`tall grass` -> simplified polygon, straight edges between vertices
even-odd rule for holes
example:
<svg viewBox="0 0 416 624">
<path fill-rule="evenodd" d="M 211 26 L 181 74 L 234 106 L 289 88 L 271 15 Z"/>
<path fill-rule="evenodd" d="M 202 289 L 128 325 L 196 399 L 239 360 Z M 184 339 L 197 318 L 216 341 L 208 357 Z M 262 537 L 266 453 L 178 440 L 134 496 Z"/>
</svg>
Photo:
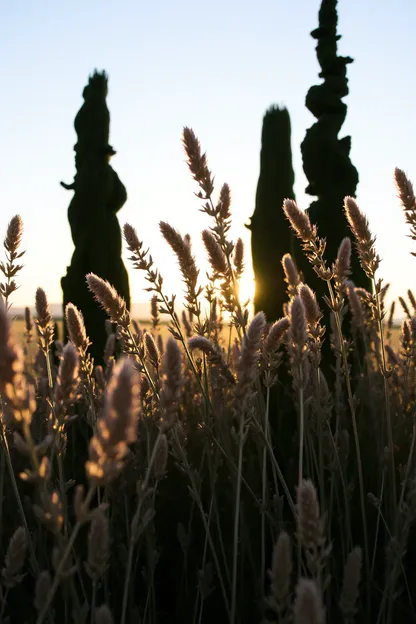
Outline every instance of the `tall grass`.
<svg viewBox="0 0 416 624">
<path fill-rule="evenodd" d="M 402 324 L 399 349 L 391 344 L 393 307 L 386 322 L 385 297 L 388 288 L 378 276 L 380 262 L 367 219 L 353 198 L 346 198 L 344 207 L 353 237 L 342 241 L 335 264 L 328 263 L 318 229 L 291 199 L 282 207 L 318 276 L 328 284 L 328 296 L 321 302 L 301 279 L 289 254 L 283 257 L 288 299 L 283 317 L 271 325 L 260 311 L 252 319 L 238 292 L 245 259 L 242 241 L 230 241 L 231 193 L 225 183 L 216 196 L 213 177 L 194 131 L 184 128 L 183 141 L 187 159 L 208 224 L 201 236 L 212 268 L 206 285 L 202 285 L 189 238 L 162 221 L 160 231 L 175 256 L 183 279 L 185 313 L 178 315 L 176 297 L 165 292 L 163 279 L 146 246 L 130 223 L 124 226 L 124 236 L 135 269 L 144 272 L 150 294 L 151 326 L 145 329 L 135 322 L 114 287 L 93 273 L 85 276 L 92 295 L 109 316 L 103 367 L 93 365 L 81 310 L 69 303 L 64 314 L 70 340 L 66 346 L 54 341 L 54 325 L 45 291 L 37 288 L 34 324 L 27 307 L 23 340 L 14 338 L 12 296 L 16 289 L 24 226 L 18 215 L 10 221 L 4 243 L 6 258 L 0 267 L 6 281 L 1 285 L 0 332 L 1 455 L 0 460 L 0 622 L 75 622 L 106 623 L 213 622 L 236 623 L 415 622 L 414 523 L 416 512 L 415 425 L 416 305 L 411 289 L 401 303 L 408 317 Z M 415 239 L 416 203 L 411 183 L 399 169 L 394 174 L 411 235 Z M 349 281 L 352 244 L 374 286 L 370 293 Z M 331 326 L 322 326 L 324 305 L 331 309 Z M 162 336 L 160 318 L 168 318 L 170 337 Z M 331 357 L 321 355 L 324 340 L 331 344 Z"/>
</svg>

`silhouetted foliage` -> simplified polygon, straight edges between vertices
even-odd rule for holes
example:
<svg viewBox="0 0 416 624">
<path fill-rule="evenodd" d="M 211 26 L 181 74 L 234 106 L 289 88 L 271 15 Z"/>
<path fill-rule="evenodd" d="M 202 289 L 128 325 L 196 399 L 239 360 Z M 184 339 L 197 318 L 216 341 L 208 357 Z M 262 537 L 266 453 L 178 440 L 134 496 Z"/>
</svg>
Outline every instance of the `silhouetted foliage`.
<svg viewBox="0 0 416 624">
<path fill-rule="evenodd" d="M 253 269 L 255 277 L 255 296 L 254 303 L 256 311 L 264 311 L 268 322 L 276 320 L 283 315 L 283 304 L 287 301 L 286 288 L 281 260 L 284 253 L 292 253 L 293 237 L 282 208 L 283 200 L 288 197 L 294 199 L 294 175 L 292 163 L 290 117 L 286 108 L 273 106 L 268 109 L 263 118 L 262 143 L 260 158 L 260 174 L 257 188 L 255 209 L 249 227 L 252 233 L 251 240 Z"/>
<path fill-rule="evenodd" d="M 346 195 L 354 197 L 359 179 L 358 172 L 350 160 L 351 136 L 345 136 L 339 140 L 338 135 L 346 118 L 347 106 L 342 100 L 348 94 L 347 65 L 353 62 L 352 58 L 337 55 L 337 41 L 341 38 L 337 33 L 337 0 L 322 0 L 319 15 L 319 27 L 311 32 L 311 36 L 317 40 L 317 58 L 322 70 L 318 76 L 323 79 L 323 84 L 312 86 L 306 95 L 306 106 L 318 120 L 308 131 L 301 145 L 304 170 L 309 182 L 305 192 L 318 197 L 307 210 L 311 221 L 318 226 L 320 236 L 327 238 L 326 257 L 329 263 L 335 260 L 338 248 L 343 238 L 351 235 L 343 210 L 343 202 Z M 321 295 L 326 294 L 326 284 L 318 279 L 308 263 L 304 260 L 302 267 L 306 282 L 316 290 L 321 302 Z M 370 288 L 370 284 L 361 267 L 355 251 L 352 255 L 352 271 L 351 278 L 357 286 Z"/>
<path fill-rule="evenodd" d="M 84 103 L 76 116 L 74 124 L 78 139 L 74 147 L 76 171 L 73 183 L 68 185 L 61 183 L 64 188 L 75 191 L 68 210 L 68 217 L 75 249 L 67 273 L 61 280 L 63 290 L 64 308 L 69 301 L 77 306 L 83 313 L 88 336 L 92 342 L 91 353 L 97 363 L 101 363 L 106 339 L 105 324 L 106 315 L 94 300 L 87 288 L 85 277 L 87 273 L 92 272 L 111 283 L 125 300 L 129 309 L 130 301 L 128 275 L 121 258 L 122 245 L 120 228 L 116 214 L 126 201 L 127 195 L 125 187 L 109 163 L 110 157 L 116 153 L 109 142 L 110 116 L 106 101 L 108 80 L 106 73 L 95 71 L 83 92 Z"/>
</svg>

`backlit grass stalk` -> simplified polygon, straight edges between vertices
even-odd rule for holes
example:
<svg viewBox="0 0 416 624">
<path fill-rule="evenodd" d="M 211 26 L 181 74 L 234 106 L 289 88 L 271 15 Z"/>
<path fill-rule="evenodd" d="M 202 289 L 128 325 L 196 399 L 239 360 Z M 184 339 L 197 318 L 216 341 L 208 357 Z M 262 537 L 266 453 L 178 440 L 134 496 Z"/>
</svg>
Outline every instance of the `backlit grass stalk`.
<svg viewBox="0 0 416 624">
<path fill-rule="evenodd" d="M 300 295 L 296 295 L 291 302 L 289 314 L 290 324 L 288 334 L 293 380 L 294 387 L 298 394 L 299 422 L 299 445 L 298 468 L 298 487 L 303 482 L 303 469 L 305 434 L 304 393 L 305 376 L 307 360 L 305 354 L 307 340 L 305 308 L 302 299 Z"/>
<path fill-rule="evenodd" d="M 45 358 L 46 362 L 49 392 L 51 393 L 53 386 L 52 372 L 50 358 L 50 350 L 52 345 L 54 333 L 54 326 L 53 319 L 51 315 L 49 305 L 45 291 L 39 287 L 36 291 L 35 302 L 37 315 L 35 322 L 37 326 L 39 338 L 38 339 L 40 348 Z"/>
<path fill-rule="evenodd" d="M 241 329 L 244 336 L 247 323 L 247 318 L 239 300 L 239 291 L 236 273 L 240 274 L 239 267 L 239 261 L 241 242 L 238 242 L 236 253 L 237 257 L 236 272 L 233 268 L 232 257 L 234 249 L 234 244 L 227 240 L 227 235 L 230 228 L 230 222 L 231 214 L 230 210 L 231 196 L 229 187 L 226 183 L 221 187 L 219 202 L 215 206 L 212 197 L 214 189 L 214 179 L 207 165 L 206 153 L 202 153 L 200 142 L 191 128 L 185 126 L 182 136 L 183 144 L 187 157 L 188 166 L 193 177 L 201 189 L 197 196 L 206 202 L 201 210 L 214 219 L 215 225 L 211 230 L 219 245 L 226 259 L 227 269 L 223 274 L 224 278 L 223 285 L 223 295 L 226 300 L 229 311 L 233 314 L 238 332 Z"/>
<path fill-rule="evenodd" d="M 14 278 L 23 267 L 15 262 L 23 256 L 25 252 L 18 252 L 20 246 L 23 234 L 23 221 L 19 215 L 15 215 L 11 220 L 8 225 L 5 238 L 3 243 L 6 253 L 6 263 L 0 262 L 0 270 L 6 278 L 6 284 L 0 283 L 0 295 L 4 300 L 5 311 L 9 313 L 11 306 L 9 299 L 10 295 L 18 289 Z"/>
<path fill-rule="evenodd" d="M 3 443 L 5 451 L 4 455 L 8 470 L 12 486 L 19 512 L 19 514 L 27 535 L 27 541 L 31 564 L 32 566 L 34 575 L 37 576 L 39 572 L 39 567 L 32 540 L 32 536 L 28 526 L 26 517 L 17 483 L 15 476 L 10 454 L 10 451 L 5 430 L 2 422 L 0 427 L 2 443 Z M 1 400 L 0 402 L 0 410 L 2 410 Z"/>
<path fill-rule="evenodd" d="M 172 431 L 174 441 L 180 458 L 186 471 L 188 477 L 191 484 L 190 491 L 192 498 L 196 503 L 209 545 L 220 587 L 225 607 L 229 621 L 231 621 L 231 609 L 229 601 L 217 551 L 207 519 L 199 491 L 198 485 L 195 478 L 193 469 L 190 465 L 181 440 L 175 427 Z"/>
<path fill-rule="evenodd" d="M 260 354 L 261 339 L 266 325 L 266 320 L 263 312 L 258 312 L 254 317 L 249 325 L 243 340 L 240 357 L 237 367 L 237 384 L 235 388 L 235 396 L 234 411 L 239 422 L 238 439 L 238 451 L 236 484 L 233 539 L 233 554 L 231 600 L 231 623 L 234 624 L 236 615 L 238 560 L 240 533 L 241 490 L 244 442 L 246 437 L 245 428 L 245 421 L 250 392 L 254 382 L 258 377 L 257 370 Z"/>
<path fill-rule="evenodd" d="M 243 453 L 245 437 L 245 433 L 244 429 L 245 425 L 245 414 L 243 410 L 239 417 L 238 446 L 237 474 L 236 485 L 234 519 L 233 544 L 232 580 L 231 595 L 230 623 L 235 624 L 236 620 L 237 594 L 238 568 L 239 539 L 240 525 L 241 493 L 241 482 L 243 459 Z"/>
<path fill-rule="evenodd" d="M 94 430 L 97 418 L 96 413 L 93 387 L 92 383 L 93 363 L 87 349 L 91 344 L 87 335 L 83 315 L 72 303 L 68 303 L 65 309 L 65 320 L 70 341 L 74 344 L 78 352 L 82 382 L 87 395 L 91 412 L 91 425 Z"/>
<path fill-rule="evenodd" d="M 150 478 L 154 473 L 155 466 L 159 461 L 161 444 L 166 442 L 166 430 L 174 425 L 180 400 L 183 380 L 182 376 L 181 355 L 176 341 L 171 337 L 167 343 L 165 352 L 163 356 L 162 367 L 164 375 L 163 383 L 160 395 L 163 412 L 163 424 L 159 429 L 149 460 L 147 470 L 143 481 L 140 486 L 139 502 L 131 526 L 128 555 L 122 605 L 121 624 L 125 624 L 127 612 L 128 594 L 130 586 L 134 548 L 138 538 L 137 531 L 138 524 L 141 519 L 142 507 L 148 490 Z"/>
<path fill-rule="evenodd" d="M 146 280 L 152 285 L 148 288 L 160 297 L 161 302 L 164 307 L 159 311 L 168 313 L 172 320 L 175 332 L 172 332 L 175 338 L 180 341 L 183 347 L 188 361 L 191 367 L 192 371 L 206 402 L 210 407 L 213 414 L 214 412 L 211 403 L 197 372 L 193 358 L 187 344 L 187 340 L 183 333 L 180 321 L 174 309 L 174 305 L 173 300 L 169 301 L 162 290 L 163 279 L 157 270 L 153 270 L 153 260 L 151 256 L 148 257 L 148 250 L 143 250 L 143 243 L 139 240 L 135 229 L 130 225 L 126 223 L 124 226 L 124 237 L 127 243 L 129 251 L 133 254 L 131 258 L 134 268 L 142 270 L 146 273 Z"/>
<path fill-rule="evenodd" d="M 366 569 L 367 599 L 368 610 L 370 610 L 371 591 L 370 586 L 370 566 L 367 521 L 365 507 L 365 496 L 360 444 L 358 432 L 355 405 L 352 390 L 346 351 L 342 331 L 339 307 L 331 282 L 334 273 L 332 269 L 328 269 L 324 258 L 325 244 L 318 236 L 317 227 L 311 224 L 308 216 L 298 208 L 297 203 L 287 198 L 284 202 L 283 209 L 296 235 L 302 242 L 303 249 L 308 259 L 313 265 L 315 271 L 320 278 L 327 282 L 329 293 L 329 304 L 334 313 L 341 351 L 347 390 L 348 402 L 352 420 L 354 440 L 357 458 L 361 510 L 364 538 L 364 548 Z"/>
<path fill-rule="evenodd" d="M 380 339 L 381 360 L 382 364 L 381 371 L 383 378 L 384 395 L 387 426 L 388 445 L 389 451 L 391 471 L 391 521 L 395 523 L 397 503 L 395 456 L 388 383 L 387 379 L 389 372 L 387 368 L 383 323 L 384 313 L 382 307 L 381 281 L 376 282 L 376 272 L 380 263 L 380 259 L 376 252 L 375 245 L 375 239 L 372 237 L 367 219 L 361 211 L 353 198 L 345 197 L 345 213 L 351 229 L 355 237 L 357 251 L 361 265 L 366 274 L 371 280 L 373 285 L 375 302 L 375 313 Z"/>
<path fill-rule="evenodd" d="M 134 352 L 137 356 L 144 372 L 154 393 L 156 398 L 158 398 L 158 393 L 151 375 L 148 369 L 144 359 L 140 352 L 130 328 L 130 315 L 124 301 L 110 284 L 93 273 L 91 273 L 86 276 L 88 286 L 93 295 L 96 300 L 106 312 L 109 316 L 110 320 L 117 325 L 120 329 L 129 339 L 134 348 Z"/>
<path fill-rule="evenodd" d="M 50 589 L 46 597 L 43 607 L 38 616 L 35 624 L 42 624 L 47 616 L 50 607 L 61 582 L 61 577 L 68 559 L 74 547 L 75 541 L 81 528 L 87 519 L 84 517 L 79 519 L 78 519 L 73 529 L 57 568 L 55 572 L 54 579 Z M 83 502 L 84 509 L 87 510 L 96 492 L 96 485 L 91 485 Z"/>
<path fill-rule="evenodd" d="M 33 569 L 37 572 L 38 566 L 22 502 L 13 469 L 7 437 L 6 427 L 17 429 L 25 423 L 30 422 L 36 406 L 33 388 L 27 384 L 24 374 L 24 366 L 22 350 L 15 342 L 11 334 L 11 329 L 7 311 L 2 301 L 0 300 L 0 426 L 0 433 L 5 452 L 5 457 L 14 493 L 23 525 L 27 533 L 27 540 Z"/>
<path fill-rule="evenodd" d="M 132 528 L 130 536 L 124 586 L 122 603 L 121 624 L 125 624 L 127 615 L 128 598 L 130 586 L 130 581 L 132 569 L 134 550 L 137 540 L 137 535 L 135 534 L 134 527 L 138 525 L 141 515 L 142 509 L 149 483 L 149 481 L 152 475 L 154 464 L 157 457 L 160 442 L 163 434 L 162 430 L 159 429 L 157 437 L 155 441 L 149 461 L 144 480 L 140 487 L 140 495 L 139 502 L 134 515 L 132 523 Z"/>
<path fill-rule="evenodd" d="M 265 513 L 267 497 L 267 488 L 268 484 L 267 473 L 267 449 L 265 445 L 262 452 L 262 504 L 261 527 L 261 591 L 263 597 L 264 591 L 266 567 L 266 518 Z M 266 392 L 266 406 L 264 416 L 264 435 L 270 444 L 269 419 L 270 397 L 270 387 L 267 387 Z"/>
</svg>

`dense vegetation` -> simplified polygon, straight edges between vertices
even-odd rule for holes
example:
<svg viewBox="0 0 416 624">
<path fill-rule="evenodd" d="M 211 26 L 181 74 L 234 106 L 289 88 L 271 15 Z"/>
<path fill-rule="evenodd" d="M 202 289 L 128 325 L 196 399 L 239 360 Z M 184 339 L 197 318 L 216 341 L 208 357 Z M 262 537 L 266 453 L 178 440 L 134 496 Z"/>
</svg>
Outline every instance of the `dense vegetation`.
<svg viewBox="0 0 416 624">
<path fill-rule="evenodd" d="M 397 351 L 390 344 L 392 312 L 386 320 L 384 305 L 387 286 L 378 278 L 379 260 L 367 220 L 353 198 L 345 197 L 344 213 L 353 237 L 342 240 L 334 263 L 327 263 L 319 230 L 292 200 L 284 200 L 283 210 L 310 263 L 327 288 L 327 300 L 317 300 L 312 290 L 301 282 L 289 255 L 286 260 L 288 315 L 270 325 L 262 311 L 250 318 L 237 293 L 244 262 L 242 242 L 230 240 L 230 189 L 224 184 L 216 199 L 213 178 L 194 132 L 186 128 L 182 134 L 190 170 L 197 184 L 208 227 L 201 235 L 212 267 L 208 285 L 202 287 L 189 240 L 165 222 L 159 228 L 176 256 L 184 280 L 186 313 L 179 319 L 175 299 L 164 291 L 162 277 L 132 225 L 124 225 L 124 236 L 134 268 L 145 273 L 151 294 L 152 329 L 145 332 L 130 316 L 125 302 L 109 283 L 91 272 L 86 277 L 88 288 L 111 320 L 102 366 L 93 364 L 81 310 L 68 302 L 65 318 L 70 341 L 56 346 L 60 360 L 56 367 L 50 357 L 54 328 L 45 291 L 36 290 L 36 332 L 28 309 L 23 347 L 14 337 L 12 299 L 20 269 L 23 223 L 18 215 L 11 220 L 4 241 L 6 260 L 0 267 L 5 276 L 0 313 L 0 380 L 1 408 L 0 503 L 1 622 L 146 622 L 296 622 L 415 622 L 414 522 L 416 503 L 414 448 L 416 436 L 415 424 L 416 304 L 412 292 Z M 416 201 L 410 181 L 397 169 L 395 178 L 412 236 L 416 240 Z M 355 287 L 349 278 L 352 243 L 374 292 Z M 334 368 L 334 380 L 329 382 L 322 371 L 321 348 L 324 340 L 331 344 L 326 365 Z M 169 319 L 170 337 L 160 336 L 160 314 Z M 344 339 L 346 309 L 351 311 L 350 339 Z M 322 326 L 322 305 L 330 309 L 331 325 Z M 114 359 L 117 342 L 124 353 Z"/>
</svg>

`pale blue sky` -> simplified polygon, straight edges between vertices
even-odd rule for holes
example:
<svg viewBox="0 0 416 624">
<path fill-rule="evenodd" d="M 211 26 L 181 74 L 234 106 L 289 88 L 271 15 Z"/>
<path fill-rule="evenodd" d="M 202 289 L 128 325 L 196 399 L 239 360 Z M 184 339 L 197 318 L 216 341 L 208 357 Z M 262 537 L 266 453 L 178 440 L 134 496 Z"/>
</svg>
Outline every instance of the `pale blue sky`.
<svg viewBox="0 0 416 624">
<path fill-rule="evenodd" d="M 180 139 L 183 124 L 191 126 L 199 136 L 219 185 L 227 180 L 233 193 L 234 236 L 243 235 L 249 250 L 249 232 L 243 227 L 253 210 L 258 173 L 262 115 L 272 103 L 285 104 L 290 112 L 298 204 L 305 209 L 312 199 L 304 195 L 305 185 L 299 145 L 314 119 L 304 106 L 306 92 L 318 79 L 318 66 L 310 31 L 317 26 L 319 0 L 213 0 L 209 3 L 185 0 L 74 0 L 67 2 L 52 0 L 0 0 L 1 151 L 0 156 L 0 234 L 15 212 L 22 215 L 25 225 L 26 266 L 20 277 L 21 288 L 13 299 L 16 305 L 32 304 L 37 285 L 44 287 L 53 303 L 60 301 L 60 280 L 70 260 L 72 248 L 66 213 L 71 194 L 60 187 L 59 181 L 71 182 L 74 174 L 74 117 L 82 103 L 81 92 L 93 68 L 105 69 L 110 76 L 108 102 L 112 118 L 111 141 L 118 152 L 112 163 L 127 188 L 129 199 L 119 215 L 120 223 L 130 222 L 153 251 L 155 261 L 165 278 L 167 291 L 181 292 L 180 278 L 171 254 L 158 233 L 158 221 L 163 219 L 192 236 L 199 261 L 205 258 L 199 243 L 199 231 L 208 224 L 193 194 L 195 187 L 186 168 Z M 415 0 L 339 0 L 340 52 L 356 59 L 349 69 L 348 115 L 342 134 L 352 134 L 352 159 L 359 172 L 358 202 L 369 218 L 383 259 L 382 271 L 395 297 L 414 285 L 415 259 L 408 254 L 412 247 L 393 183 L 394 166 L 404 168 L 416 184 L 415 127 L 416 78 L 414 73 L 416 8 Z M 127 263 L 131 278 L 132 300 L 147 300 L 143 279 Z"/>
</svg>

